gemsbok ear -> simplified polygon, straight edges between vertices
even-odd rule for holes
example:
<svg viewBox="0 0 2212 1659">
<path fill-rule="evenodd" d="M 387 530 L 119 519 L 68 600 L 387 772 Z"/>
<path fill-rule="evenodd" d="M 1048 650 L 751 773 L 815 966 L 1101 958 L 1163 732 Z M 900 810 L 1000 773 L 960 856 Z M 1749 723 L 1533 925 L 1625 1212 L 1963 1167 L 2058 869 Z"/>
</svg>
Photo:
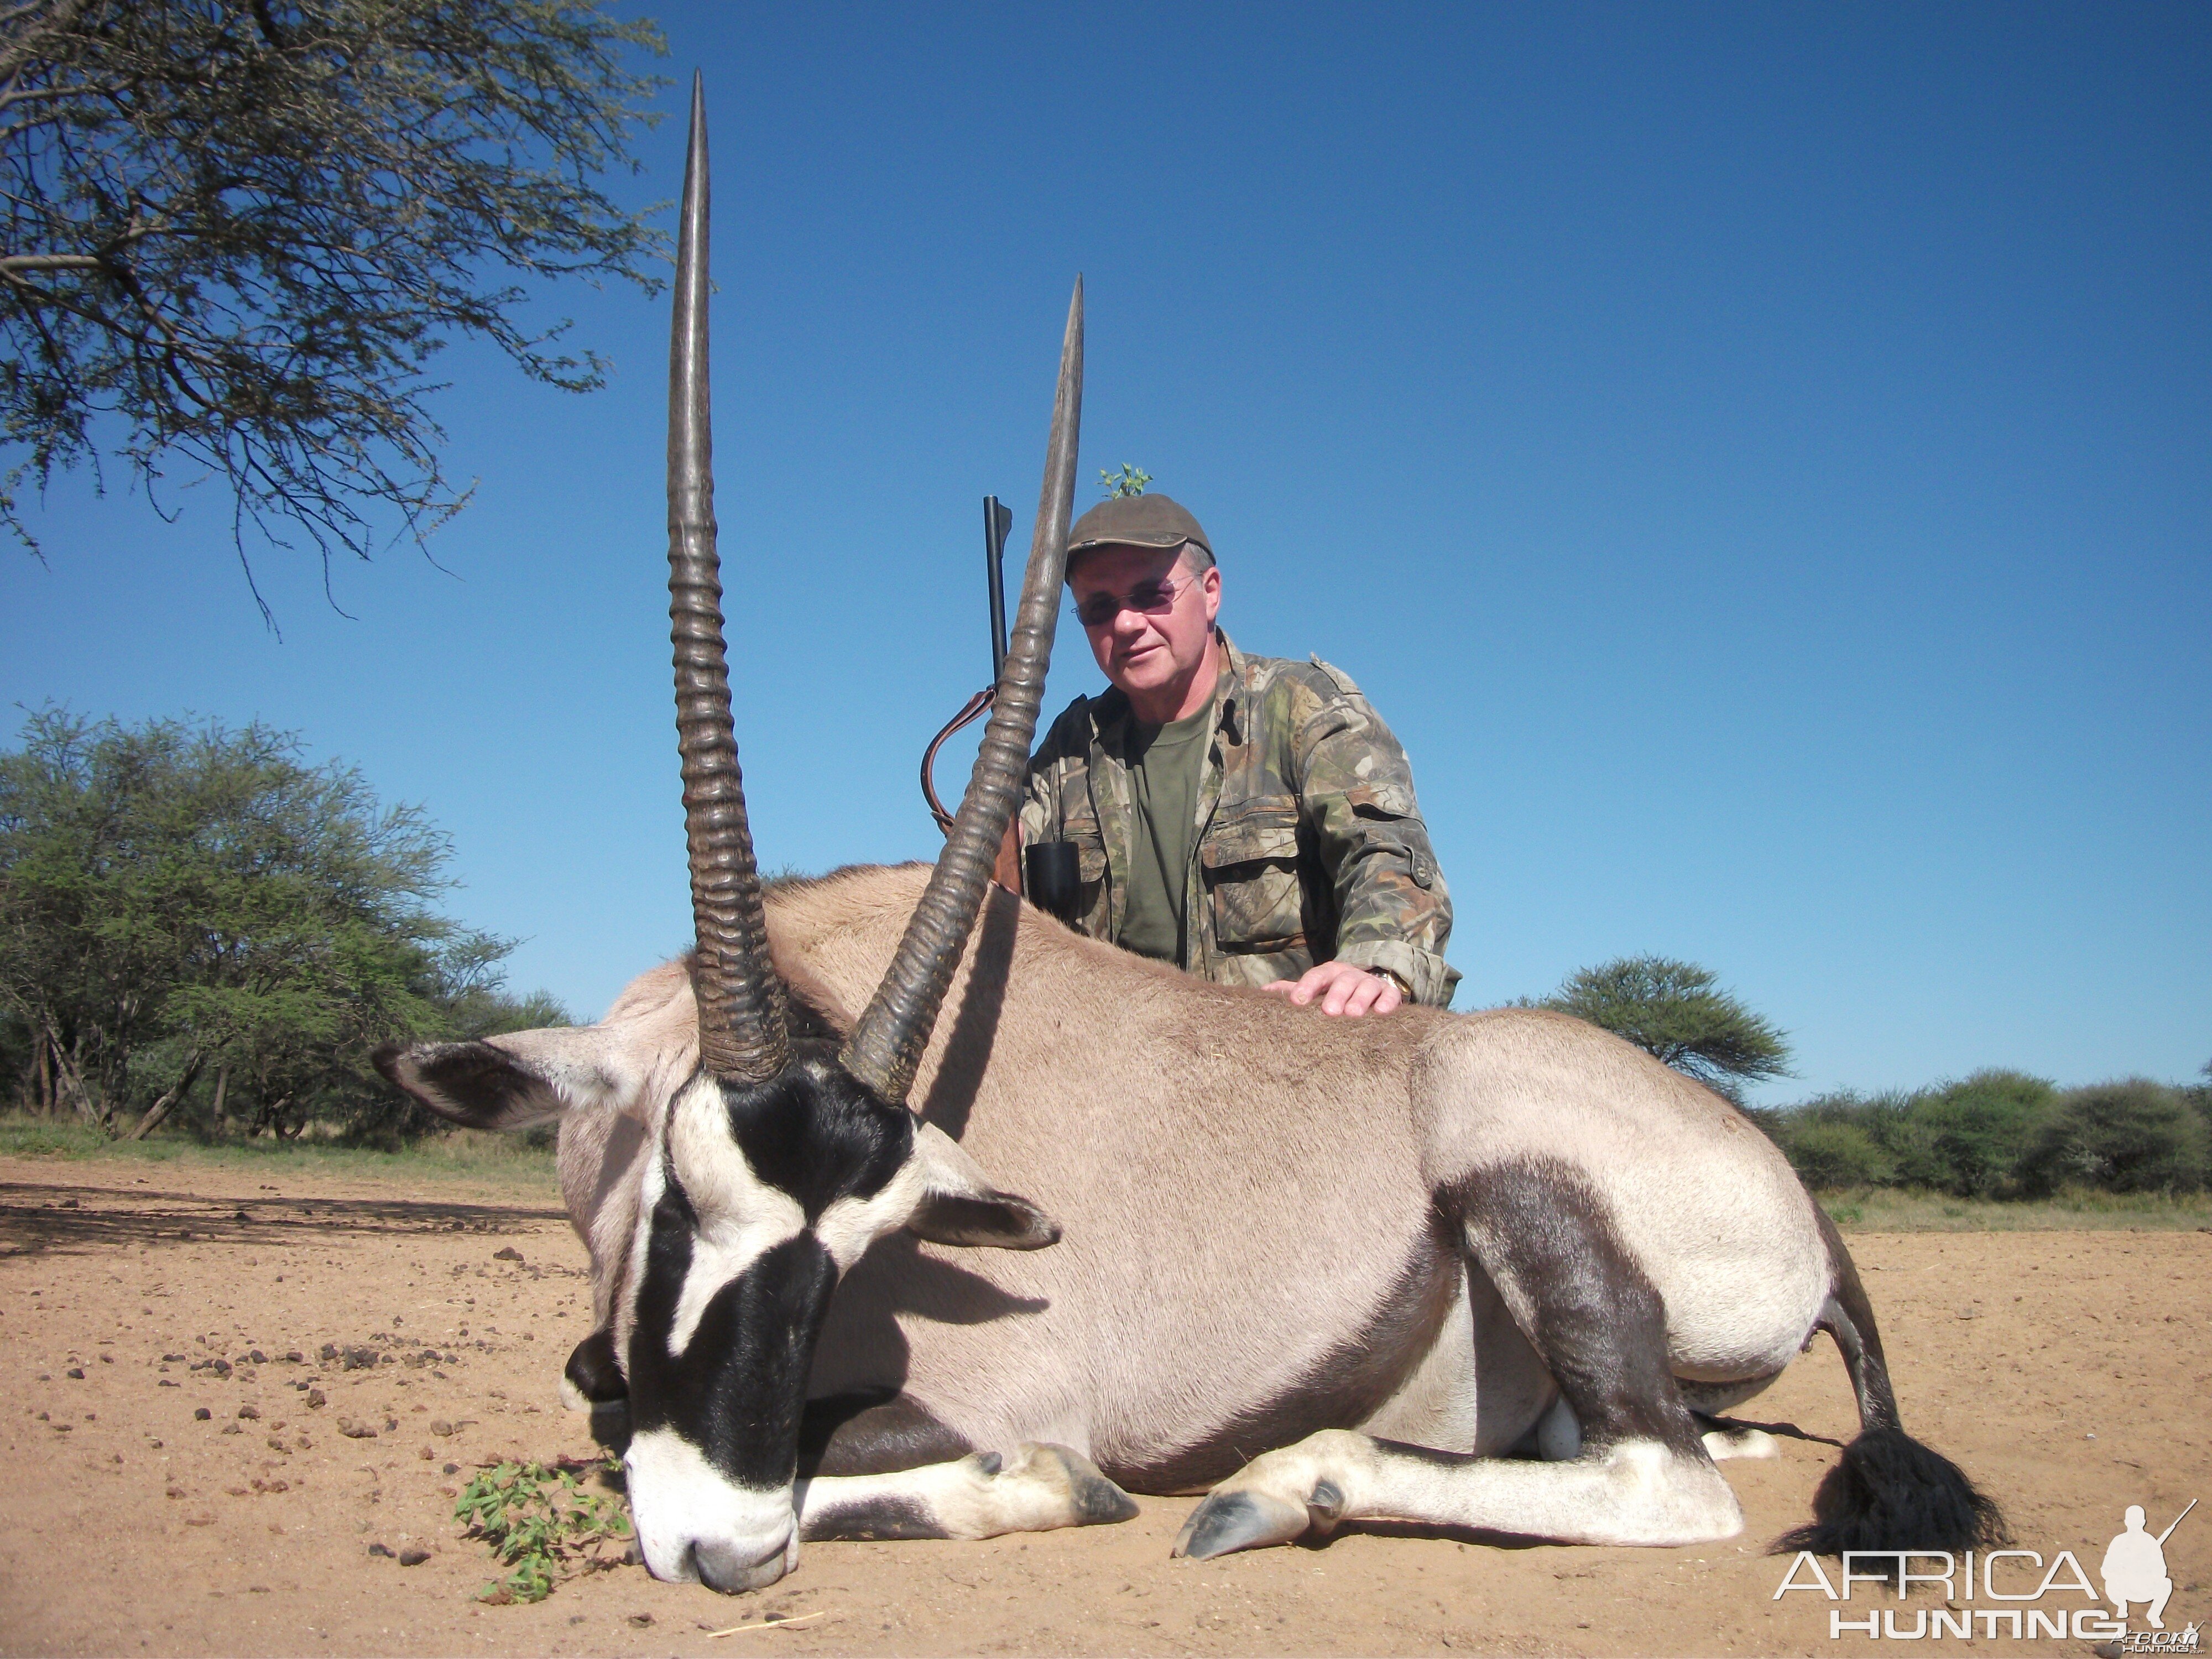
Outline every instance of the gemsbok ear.
<svg viewBox="0 0 2212 1659">
<path fill-rule="evenodd" d="M 589 1026 L 505 1034 L 489 1040 L 380 1047 L 371 1058 L 385 1079 L 440 1115 L 471 1128 L 520 1131 L 556 1120 L 570 1108 L 613 1103 L 625 1092 L 607 1062 L 613 1057 L 605 1032 Z"/>
<path fill-rule="evenodd" d="M 907 1231 L 925 1240 L 945 1245 L 1030 1250 L 1053 1245 L 1061 1237 L 1059 1224 L 1024 1198 L 995 1189 L 973 1159 L 957 1143 L 933 1125 L 923 1124 L 917 1128 L 913 1155 L 922 1168 L 926 1196 L 905 1225 Z"/>
</svg>

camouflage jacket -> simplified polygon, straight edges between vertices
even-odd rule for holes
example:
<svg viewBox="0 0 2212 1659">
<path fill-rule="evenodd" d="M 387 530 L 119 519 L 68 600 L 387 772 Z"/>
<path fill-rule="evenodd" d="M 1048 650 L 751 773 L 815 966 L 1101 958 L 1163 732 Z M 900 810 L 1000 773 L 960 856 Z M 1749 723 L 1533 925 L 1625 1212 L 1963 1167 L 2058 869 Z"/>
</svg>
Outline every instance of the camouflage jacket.
<svg viewBox="0 0 2212 1659">
<path fill-rule="evenodd" d="M 1196 838 L 1184 888 L 1190 971 L 1222 982 L 1255 986 L 1298 975 L 1318 962 L 1337 958 L 1397 974 L 1421 1003 L 1448 1005 L 1459 975 L 1443 958 L 1452 921 L 1449 896 L 1418 809 L 1409 764 L 1400 744 L 1350 678 L 1316 657 L 1309 664 L 1243 654 L 1224 635 L 1215 732 L 1200 776 Z M 1079 697 L 1055 722 L 1030 762 L 1020 821 L 1023 845 L 1063 839 L 1077 844 L 1085 912 L 1078 925 L 1093 937 L 1114 939 L 1121 927 L 1136 830 L 1128 750 L 1135 721 L 1125 696 L 1111 690 L 1097 698 Z"/>
</svg>

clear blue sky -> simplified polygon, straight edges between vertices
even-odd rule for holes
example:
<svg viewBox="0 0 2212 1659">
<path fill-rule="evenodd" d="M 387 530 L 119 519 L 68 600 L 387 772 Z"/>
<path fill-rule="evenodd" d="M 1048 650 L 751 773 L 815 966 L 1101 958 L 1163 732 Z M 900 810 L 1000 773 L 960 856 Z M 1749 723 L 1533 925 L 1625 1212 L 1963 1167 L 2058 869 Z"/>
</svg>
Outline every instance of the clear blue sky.
<svg viewBox="0 0 2212 1659">
<path fill-rule="evenodd" d="M 661 6 L 674 76 L 705 70 L 714 152 L 717 463 L 743 756 L 763 862 L 805 867 L 934 855 L 913 774 L 928 734 L 986 677 L 977 501 L 993 491 L 1034 512 L 1060 319 L 1077 270 L 1091 296 L 1083 474 L 1134 461 L 1206 524 L 1225 572 L 1225 623 L 1247 649 L 1331 659 L 1358 678 L 1406 742 L 1456 908 L 1462 1008 L 1548 991 L 1575 967 L 1643 951 L 1695 959 L 1794 1034 L 1801 1076 L 1760 1096 L 1906 1085 L 2001 1063 L 2075 1082 L 2130 1073 L 2185 1079 L 2212 1054 L 2212 9 L 2203 7 L 896 8 Z M 581 399 L 541 390 L 477 349 L 446 355 L 449 470 L 479 489 L 433 546 L 335 570 L 336 615 L 309 561 L 253 549 L 283 637 L 264 632 L 237 568 L 215 487 L 183 490 L 174 526 L 126 489 L 58 488 L 40 521 L 51 566 L 0 554 L 3 701 L 137 718 L 187 711 L 296 729 L 452 832 L 459 916 L 520 939 L 512 977 L 589 1012 L 689 935 L 668 684 L 664 551 L 665 304 L 574 289 L 544 301 L 617 364 L 609 389 Z M 644 140 L 638 202 L 675 194 L 682 134 L 672 120 Z M 1099 683 L 1069 623 L 1048 708 Z"/>
</svg>

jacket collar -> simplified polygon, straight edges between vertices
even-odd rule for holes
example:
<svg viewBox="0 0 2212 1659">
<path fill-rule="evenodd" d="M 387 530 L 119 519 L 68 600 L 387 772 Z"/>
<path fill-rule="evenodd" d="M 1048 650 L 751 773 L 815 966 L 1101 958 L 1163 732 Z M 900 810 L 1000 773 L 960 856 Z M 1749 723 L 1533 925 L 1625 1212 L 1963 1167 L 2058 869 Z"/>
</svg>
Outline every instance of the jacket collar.
<svg viewBox="0 0 2212 1659">
<path fill-rule="evenodd" d="M 1216 639 L 1222 650 L 1215 694 L 1215 730 L 1231 744 L 1238 743 L 1243 725 L 1243 708 L 1250 694 L 1250 660 L 1235 647 L 1224 630 L 1216 626 Z M 1110 685 L 1104 693 L 1088 701 L 1094 743 L 1118 757 L 1126 757 L 1135 721 L 1127 695 Z"/>
</svg>

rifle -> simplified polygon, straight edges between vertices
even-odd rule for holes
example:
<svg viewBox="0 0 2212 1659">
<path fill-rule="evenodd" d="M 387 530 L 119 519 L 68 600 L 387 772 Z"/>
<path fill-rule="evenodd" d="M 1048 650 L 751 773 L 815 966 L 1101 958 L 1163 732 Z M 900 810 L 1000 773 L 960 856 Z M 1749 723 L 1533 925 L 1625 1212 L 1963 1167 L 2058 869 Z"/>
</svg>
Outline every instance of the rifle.
<svg viewBox="0 0 2212 1659">
<path fill-rule="evenodd" d="M 940 832 L 949 836 L 954 815 L 945 808 L 933 787 L 933 767 L 939 750 L 951 737 L 993 707 L 1008 648 L 1003 580 L 1004 547 L 1013 520 L 1013 513 L 994 495 L 986 497 L 983 503 L 986 550 L 986 570 L 993 670 L 992 683 L 972 696 L 956 715 L 941 728 L 929 744 L 921 763 L 921 785 L 927 805 Z"/>
<path fill-rule="evenodd" d="M 941 832 L 948 836 L 955 818 L 944 806 L 933 787 L 933 763 L 943 744 L 994 706 L 1008 650 L 1003 582 L 1003 553 L 1013 514 L 994 496 L 986 496 L 984 503 L 987 578 L 994 678 L 991 684 L 975 693 L 931 740 L 921 760 L 921 783 L 927 805 Z M 996 861 L 993 879 L 1012 892 L 1022 893 L 1073 927 L 1080 911 L 1077 848 L 1072 842 L 1044 842 L 1020 852 L 1018 823 L 1010 823 Z"/>
</svg>

